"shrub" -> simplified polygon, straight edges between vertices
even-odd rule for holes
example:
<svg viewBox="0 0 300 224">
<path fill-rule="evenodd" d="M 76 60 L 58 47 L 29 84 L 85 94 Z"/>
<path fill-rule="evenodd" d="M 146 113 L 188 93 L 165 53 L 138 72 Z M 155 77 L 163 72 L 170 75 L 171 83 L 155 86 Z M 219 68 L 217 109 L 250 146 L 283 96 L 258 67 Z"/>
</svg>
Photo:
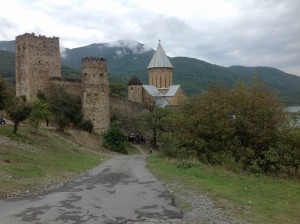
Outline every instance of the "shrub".
<svg viewBox="0 0 300 224">
<path fill-rule="evenodd" d="M 125 154 L 129 154 L 128 153 L 125 147 L 126 136 L 122 133 L 121 128 L 120 122 L 114 121 L 116 122 L 111 123 L 111 125 L 109 129 L 103 134 L 103 146 L 114 151 Z"/>
<path fill-rule="evenodd" d="M 91 133 L 93 130 L 93 125 L 92 121 L 88 120 L 85 120 L 81 121 L 78 127 L 78 128 L 88 132 Z"/>
</svg>

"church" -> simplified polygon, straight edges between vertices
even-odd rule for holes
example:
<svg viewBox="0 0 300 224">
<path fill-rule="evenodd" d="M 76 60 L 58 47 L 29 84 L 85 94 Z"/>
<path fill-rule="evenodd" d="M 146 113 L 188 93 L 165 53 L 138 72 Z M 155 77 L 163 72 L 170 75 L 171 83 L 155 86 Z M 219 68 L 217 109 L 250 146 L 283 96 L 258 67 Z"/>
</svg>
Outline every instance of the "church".
<svg viewBox="0 0 300 224">
<path fill-rule="evenodd" d="M 161 107 L 172 106 L 177 106 L 181 104 L 185 101 L 186 97 L 184 92 L 179 85 L 173 85 L 173 68 L 174 68 L 162 47 L 159 40 L 159 44 L 147 68 L 148 72 L 148 85 L 143 85 L 139 79 L 135 75 L 128 83 L 128 99 L 131 101 L 141 103 L 147 103 L 155 101 L 155 104 Z"/>
</svg>

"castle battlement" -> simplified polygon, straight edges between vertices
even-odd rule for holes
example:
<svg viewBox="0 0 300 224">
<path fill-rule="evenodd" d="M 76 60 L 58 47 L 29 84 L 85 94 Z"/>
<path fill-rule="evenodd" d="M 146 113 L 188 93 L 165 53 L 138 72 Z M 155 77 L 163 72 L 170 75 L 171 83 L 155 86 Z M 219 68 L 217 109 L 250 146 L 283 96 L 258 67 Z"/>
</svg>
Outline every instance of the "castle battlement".
<svg viewBox="0 0 300 224">
<path fill-rule="evenodd" d="M 59 42 L 59 37 L 54 37 L 56 36 L 51 37 L 47 37 L 44 35 L 36 35 L 33 33 L 25 33 L 22 35 L 16 36 L 16 39 L 20 41 L 20 40 L 24 39 L 22 40 L 44 40 L 56 42 Z"/>
<path fill-rule="evenodd" d="M 37 36 L 33 33 L 26 33 L 16 37 L 16 96 L 25 96 L 28 101 L 36 98 L 39 91 L 48 91 L 53 86 L 59 86 L 63 89 L 72 94 L 81 96 L 82 104 L 82 110 L 84 119 L 92 121 L 94 126 L 94 132 L 98 134 L 102 133 L 109 127 L 110 121 L 110 113 L 109 90 L 108 74 L 107 70 L 106 59 L 94 57 L 87 57 L 82 59 L 82 68 L 81 79 L 61 79 L 61 61 L 59 47 L 59 38 L 55 37 Z"/>
<path fill-rule="evenodd" d="M 86 58 L 82 58 L 82 63 L 86 62 L 90 63 L 91 62 L 99 62 L 102 61 L 100 62 L 105 61 L 107 60 L 105 59 L 101 57 L 102 58 L 92 57 L 84 57 Z"/>
</svg>

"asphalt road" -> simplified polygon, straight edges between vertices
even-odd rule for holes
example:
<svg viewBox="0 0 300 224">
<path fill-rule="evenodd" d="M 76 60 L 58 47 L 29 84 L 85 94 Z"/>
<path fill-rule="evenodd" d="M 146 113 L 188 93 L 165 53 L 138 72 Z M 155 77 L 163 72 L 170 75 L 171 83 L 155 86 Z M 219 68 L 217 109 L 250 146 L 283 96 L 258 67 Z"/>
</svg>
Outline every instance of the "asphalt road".
<svg viewBox="0 0 300 224">
<path fill-rule="evenodd" d="M 152 175 L 146 167 L 147 155 L 140 155 L 138 156 L 117 156 L 105 162 L 74 181 L 70 182 L 58 189 L 47 192 L 41 195 L 31 197 L 23 199 L 14 199 L 0 200 L 0 224 L 37 223 L 47 224 L 48 223 L 80 224 L 84 223 L 95 224 L 101 223 L 108 224 L 115 224 L 124 223 L 128 224 L 135 223 L 183 223 L 182 218 L 182 213 L 175 205 L 172 197 L 165 187 Z"/>
</svg>

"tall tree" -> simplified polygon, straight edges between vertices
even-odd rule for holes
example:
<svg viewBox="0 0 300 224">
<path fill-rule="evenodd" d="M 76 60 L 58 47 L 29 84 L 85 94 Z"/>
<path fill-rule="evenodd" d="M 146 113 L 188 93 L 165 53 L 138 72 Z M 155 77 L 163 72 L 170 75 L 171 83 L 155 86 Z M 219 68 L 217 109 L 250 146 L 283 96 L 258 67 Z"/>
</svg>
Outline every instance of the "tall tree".
<svg viewBox="0 0 300 224">
<path fill-rule="evenodd" d="M 29 116 L 31 112 L 31 107 L 24 97 L 13 97 L 7 105 L 6 103 L 5 109 L 11 121 L 12 120 L 14 122 L 14 126 L 13 133 L 16 134 L 20 123 L 29 117 Z"/>
<path fill-rule="evenodd" d="M 145 113 L 141 120 L 142 124 L 143 127 L 147 130 L 151 130 L 152 134 L 152 141 L 151 141 L 154 146 L 156 146 L 157 142 L 157 135 L 160 133 L 169 131 L 170 123 L 170 119 L 173 115 L 172 110 L 171 108 L 163 108 L 156 104 L 157 100 L 153 98 L 149 98 L 146 105 L 149 111 L 149 113 Z"/>
<path fill-rule="evenodd" d="M 29 120 L 31 124 L 34 128 L 34 132 L 37 133 L 40 122 L 45 120 L 49 118 L 50 114 L 51 114 L 48 108 L 48 105 L 44 102 L 39 99 L 37 99 L 31 102 L 31 106 L 32 110 L 30 116 L 29 115 Z"/>
<path fill-rule="evenodd" d="M 13 92 L 9 86 L 8 86 L 6 81 L 2 79 L 0 79 L 0 110 L 3 110 L 5 106 L 6 103 L 13 97 L 13 93 L 11 92 Z"/>
<path fill-rule="evenodd" d="M 244 166 L 244 168 L 249 167 L 254 160 L 265 157 L 265 152 L 278 144 L 280 129 L 285 121 L 284 110 L 284 106 L 276 95 L 268 91 L 260 81 L 255 79 L 249 89 L 242 83 L 238 83 L 233 90 L 223 86 L 213 86 L 209 88 L 207 93 L 202 95 L 199 100 L 188 101 L 186 105 L 182 108 L 177 120 L 177 128 L 175 134 L 180 143 L 180 147 L 189 149 L 191 154 L 196 154 L 199 159 L 213 163 L 225 163 L 233 159 Z"/>
<path fill-rule="evenodd" d="M 49 95 L 46 99 L 49 106 L 49 109 L 53 115 L 54 116 L 54 120 L 58 126 L 58 130 L 63 131 L 64 131 L 65 127 L 71 122 L 75 124 L 75 125 L 79 124 L 82 119 L 81 105 L 81 101 L 80 97 L 76 96 L 74 96 L 68 93 L 61 87 L 57 86 L 53 86 L 53 87 L 50 91 Z"/>
</svg>

